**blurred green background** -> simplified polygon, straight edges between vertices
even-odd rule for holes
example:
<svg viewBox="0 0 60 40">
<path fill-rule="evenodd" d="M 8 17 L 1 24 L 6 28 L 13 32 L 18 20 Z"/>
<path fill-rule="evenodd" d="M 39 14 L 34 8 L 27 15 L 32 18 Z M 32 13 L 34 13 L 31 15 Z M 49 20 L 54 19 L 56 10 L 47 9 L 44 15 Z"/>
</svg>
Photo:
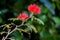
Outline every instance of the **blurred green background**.
<svg viewBox="0 0 60 40">
<path fill-rule="evenodd" d="M 20 13 L 25 12 L 29 14 L 28 10 L 27 9 L 28 5 L 31 4 L 36 4 L 41 7 L 41 14 L 39 15 L 33 15 L 36 17 L 40 19 L 44 22 L 44 26 L 40 24 L 37 23 L 39 22 L 34 22 L 33 20 L 33 24 L 36 28 L 38 32 L 39 33 L 36 33 L 32 32 L 31 35 L 31 39 L 30 40 L 60 40 L 60 0 L 0 0 L 0 25 L 7 24 L 12 22 L 16 24 L 19 24 L 19 21 L 16 21 L 14 22 L 7 19 L 12 18 L 16 18 Z M 22 38 L 22 37 L 19 33 L 18 31 L 13 34 L 12 35 L 11 39 L 12 38 L 11 40 L 15 40 L 16 39 L 17 40 L 29 40 L 28 37 L 27 38 L 28 34 L 24 34 L 25 38 L 24 36 L 23 39 Z M 1 40 L 2 36 L 1 34 L 0 36 L 0 40 Z M 1 27 L 0 29 L 0 33 L 2 31 Z M 30 23 L 29 21 L 28 23 Z M 14 35 L 15 35 L 15 36 L 14 37 Z"/>
</svg>

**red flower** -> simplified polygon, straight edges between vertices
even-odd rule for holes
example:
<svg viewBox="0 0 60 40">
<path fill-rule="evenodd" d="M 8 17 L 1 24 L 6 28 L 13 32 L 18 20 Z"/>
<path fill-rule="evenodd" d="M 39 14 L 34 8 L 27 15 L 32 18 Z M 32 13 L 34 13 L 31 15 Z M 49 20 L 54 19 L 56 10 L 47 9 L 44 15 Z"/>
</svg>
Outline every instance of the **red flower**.
<svg viewBox="0 0 60 40">
<path fill-rule="evenodd" d="M 28 11 L 29 11 L 35 14 L 40 14 L 41 10 L 41 9 L 38 5 L 34 4 L 30 4 L 28 7 Z"/>
<path fill-rule="evenodd" d="M 28 18 L 28 14 L 24 13 L 23 13 L 19 15 L 18 18 L 20 20 L 27 20 Z"/>
</svg>

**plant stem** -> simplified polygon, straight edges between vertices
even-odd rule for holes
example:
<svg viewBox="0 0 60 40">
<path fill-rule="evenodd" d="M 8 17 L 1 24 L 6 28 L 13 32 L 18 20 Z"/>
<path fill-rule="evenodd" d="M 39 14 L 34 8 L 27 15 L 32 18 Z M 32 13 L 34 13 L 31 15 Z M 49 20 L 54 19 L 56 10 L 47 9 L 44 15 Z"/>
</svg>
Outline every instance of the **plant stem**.
<svg viewBox="0 0 60 40">
<path fill-rule="evenodd" d="M 17 26 L 16 25 L 15 29 L 13 29 L 10 33 L 9 31 L 5 38 L 1 39 L 4 40 L 6 40 L 8 36 L 16 30 Z"/>
<path fill-rule="evenodd" d="M 31 18 L 33 15 L 33 13 L 31 13 L 29 18 Z"/>
<path fill-rule="evenodd" d="M 17 26 L 10 32 L 8 29 L 8 33 L 5 38 L 4 36 L 2 39 L 2 40 L 6 40 L 8 36 L 12 33 L 20 26 L 24 25 L 24 21 L 22 21 L 22 24 L 18 26 Z"/>
</svg>

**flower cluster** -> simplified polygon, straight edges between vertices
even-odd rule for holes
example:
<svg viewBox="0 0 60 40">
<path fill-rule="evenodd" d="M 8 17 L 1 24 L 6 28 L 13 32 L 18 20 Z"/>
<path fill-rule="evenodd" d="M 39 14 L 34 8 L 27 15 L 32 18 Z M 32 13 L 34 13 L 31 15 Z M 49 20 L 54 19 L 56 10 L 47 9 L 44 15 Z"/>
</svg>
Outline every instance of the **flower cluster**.
<svg viewBox="0 0 60 40">
<path fill-rule="evenodd" d="M 18 18 L 20 20 L 27 20 L 28 18 L 28 14 L 24 13 L 23 13 L 19 15 Z"/>
<path fill-rule="evenodd" d="M 41 10 L 41 9 L 38 5 L 34 4 L 30 4 L 28 7 L 28 11 L 36 15 L 39 14 L 40 14 Z M 24 13 L 23 13 L 19 15 L 18 18 L 20 20 L 28 20 L 28 14 Z"/>
<path fill-rule="evenodd" d="M 41 8 L 37 5 L 36 4 L 32 4 L 28 6 L 28 11 L 33 13 L 36 14 L 40 14 L 40 12 Z"/>
</svg>

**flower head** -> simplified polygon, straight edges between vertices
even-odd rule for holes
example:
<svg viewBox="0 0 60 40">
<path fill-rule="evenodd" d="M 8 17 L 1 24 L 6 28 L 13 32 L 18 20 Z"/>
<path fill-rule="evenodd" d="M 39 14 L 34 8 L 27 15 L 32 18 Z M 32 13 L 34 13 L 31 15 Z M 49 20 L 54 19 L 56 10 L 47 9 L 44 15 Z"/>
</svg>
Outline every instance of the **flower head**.
<svg viewBox="0 0 60 40">
<path fill-rule="evenodd" d="M 20 20 L 26 20 L 24 21 L 28 20 L 28 14 L 24 13 L 23 13 L 19 15 L 18 18 Z"/>
<path fill-rule="evenodd" d="M 38 5 L 34 4 L 30 4 L 28 7 L 28 11 L 32 12 L 34 14 L 40 14 L 41 10 L 41 9 Z"/>
</svg>

